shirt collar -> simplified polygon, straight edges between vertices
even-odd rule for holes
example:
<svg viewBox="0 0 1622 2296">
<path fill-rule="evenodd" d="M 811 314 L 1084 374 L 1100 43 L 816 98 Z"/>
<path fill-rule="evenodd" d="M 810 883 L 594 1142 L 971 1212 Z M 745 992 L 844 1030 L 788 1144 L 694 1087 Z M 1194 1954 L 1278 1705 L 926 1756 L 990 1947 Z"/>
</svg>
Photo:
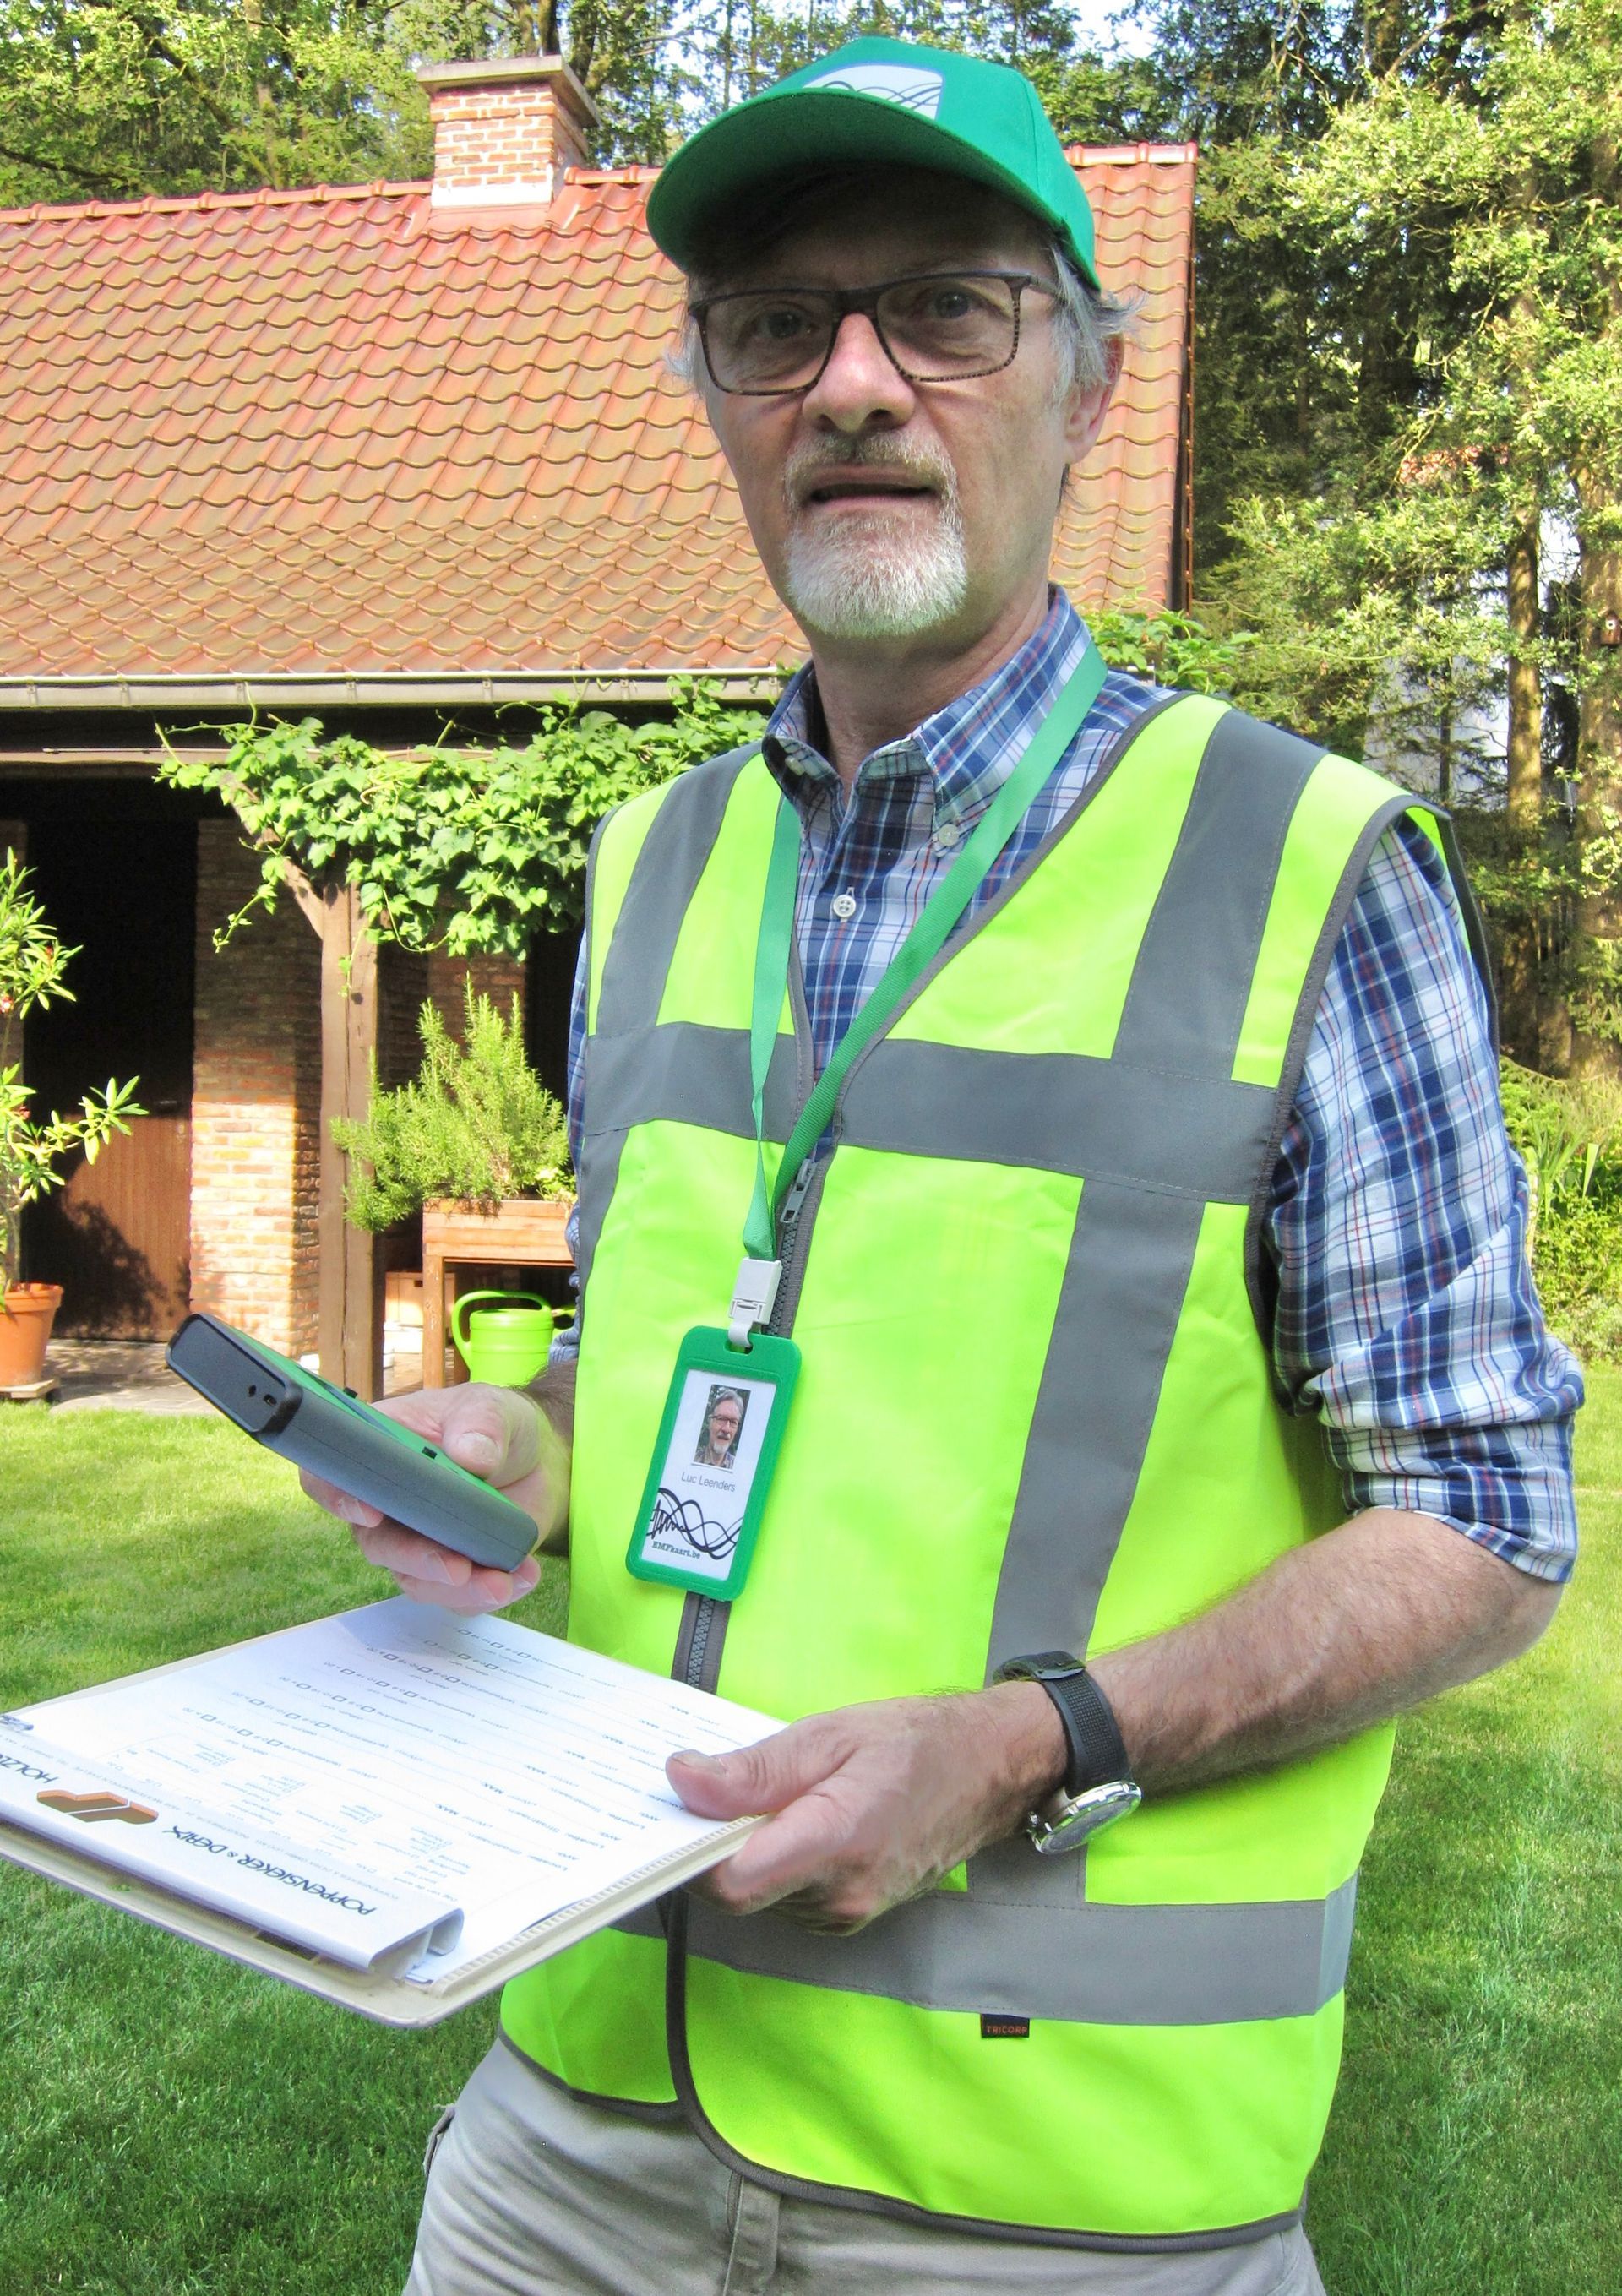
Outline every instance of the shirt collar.
<svg viewBox="0 0 1622 2296">
<path fill-rule="evenodd" d="M 992 676 L 936 711 L 912 733 L 870 753 L 858 769 L 856 791 L 878 781 L 924 774 L 934 781 L 934 823 L 971 824 L 996 795 L 1085 652 L 1089 639 L 1085 626 L 1063 592 L 1054 589 L 1043 626 Z M 822 726 L 813 665 L 806 664 L 791 679 L 769 721 L 762 747 L 768 765 L 786 793 L 804 807 L 819 785 L 837 785 L 835 768 L 811 737 Z"/>
</svg>

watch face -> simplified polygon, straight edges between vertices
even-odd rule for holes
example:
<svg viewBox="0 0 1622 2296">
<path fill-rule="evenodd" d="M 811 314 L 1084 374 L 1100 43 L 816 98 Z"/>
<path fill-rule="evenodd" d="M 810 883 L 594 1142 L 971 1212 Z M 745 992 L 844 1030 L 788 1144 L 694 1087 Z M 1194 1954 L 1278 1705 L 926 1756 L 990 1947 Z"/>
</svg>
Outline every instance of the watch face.
<svg viewBox="0 0 1622 2296">
<path fill-rule="evenodd" d="M 1136 1809 L 1142 1800 L 1141 1791 L 1132 1780 L 1118 1780 L 1098 1785 L 1076 1797 L 1061 1798 L 1061 1805 L 1052 1816 L 1038 1814 L 1028 1822 L 1027 1831 L 1036 1850 L 1050 1857 L 1079 1848 L 1092 1836 Z"/>
</svg>

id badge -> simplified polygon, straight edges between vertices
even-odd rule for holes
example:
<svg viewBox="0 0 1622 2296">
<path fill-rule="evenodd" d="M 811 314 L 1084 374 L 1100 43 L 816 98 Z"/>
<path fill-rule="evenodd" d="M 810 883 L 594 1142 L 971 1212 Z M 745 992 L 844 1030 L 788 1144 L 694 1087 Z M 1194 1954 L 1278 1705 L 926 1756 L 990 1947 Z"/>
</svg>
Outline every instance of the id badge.
<svg viewBox="0 0 1622 2296">
<path fill-rule="evenodd" d="M 627 1569 L 639 1578 L 673 1585 L 722 1601 L 733 1601 L 745 1583 L 800 1365 L 800 1350 L 790 1339 L 757 1333 L 747 1353 L 730 1347 L 725 1330 L 700 1327 L 684 1335 L 680 1349 L 627 1555 Z"/>
</svg>

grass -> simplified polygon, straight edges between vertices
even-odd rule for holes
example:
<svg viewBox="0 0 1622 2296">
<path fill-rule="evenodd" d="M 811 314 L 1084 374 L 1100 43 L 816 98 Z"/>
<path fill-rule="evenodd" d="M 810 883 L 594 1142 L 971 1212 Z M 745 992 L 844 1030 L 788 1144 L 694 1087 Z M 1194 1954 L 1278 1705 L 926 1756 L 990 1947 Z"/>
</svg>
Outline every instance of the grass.
<svg viewBox="0 0 1622 2296">
<path fill-rule="evenodd" d="M 1366 1874 L 1351 1988 L 1346 2070 L 1309 2216 L 1331 2296 L 1542 2296 L 1611 2286 L 1622 2224 L 1622 1372 L 1598 1371 L 1578 1451 L 1586 1547 L 1582 1572 L 1549 1637 L 1520 1666 L 1442 1702 L 1408 1725 Z M 0 2296 L 396 2296 L 409 2259 L 424 2135 L 488 2043 L 495 2010 L 487 2003 L 424 2034 L 386 2031 L 7 1869 L 0 1878 Z M 379 1583 L 340 1534 L 299 1498 L 285 1469 L 221 1425 L 102 1413 L 55 1417 L 32 1406 L 0 1411 L 0 1704 L 20 1703 L 373 1597 Z M 554 1625 L 561 1587 L 553 1572 L 518 1615 Z"/>
</svg>

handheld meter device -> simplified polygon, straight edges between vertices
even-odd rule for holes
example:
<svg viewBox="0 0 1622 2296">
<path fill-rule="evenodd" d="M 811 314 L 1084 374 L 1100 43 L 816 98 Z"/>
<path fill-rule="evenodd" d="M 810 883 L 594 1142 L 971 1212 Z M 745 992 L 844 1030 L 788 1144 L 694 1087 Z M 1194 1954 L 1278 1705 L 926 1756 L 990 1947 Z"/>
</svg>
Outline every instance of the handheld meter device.
<svg viewBox="0 0 1622 2296">
<path fill-rule="evenodd" d="M 210 1315 L 189 1315 L 167 1347 L 168 1365 L 217 1409 L 262 1445 L 407 1527 L 483 1566 L 512 1570 L 537 1543 L 537 1525 L 520 1507 L 446 1457 L 437 1444 Z"/>
</svg>

